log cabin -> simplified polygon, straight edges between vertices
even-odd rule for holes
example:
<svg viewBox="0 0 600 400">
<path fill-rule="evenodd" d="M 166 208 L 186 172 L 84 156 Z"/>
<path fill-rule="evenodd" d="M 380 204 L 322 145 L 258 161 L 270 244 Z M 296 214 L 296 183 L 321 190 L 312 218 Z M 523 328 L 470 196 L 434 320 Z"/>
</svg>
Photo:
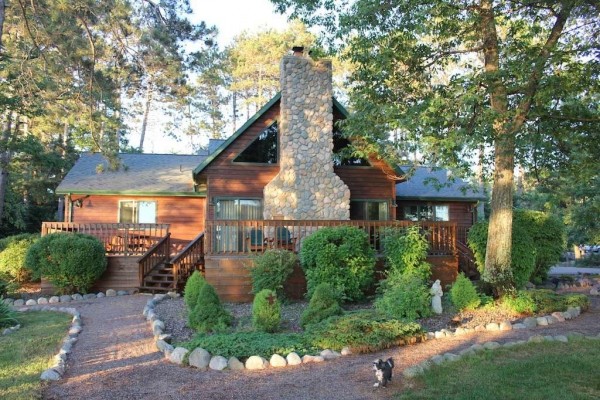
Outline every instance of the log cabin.
<svg viewBox="0 0 600 400">
<path fill-rule="evenodd" d="M 453 206 L 467 201 L 445 202 L 443 188 L 435 199 L 406 197 L 401 185 L 415 185 L 419 179 L 405 181 L 402 170 L 374 156 L 367 159 L 350 156 L 344 151 L 349 144 L 336 127 L 336 122 L 349 114 L 332 96 L 331 61 L 313 61 L 301 52 L 281 59 L 281 91 L 266 104 L 228 139 L 211 141 L 207 152 L 197 155 L 147 154 L 120 154 L 123 168 L 112 172 L 101 154 L 83 154 L 58 187 L 57 193 L 64 196 L 64 221 L 43 223 L 42 234 L 77 231 L 94 235 L 104 242 L 109 260 L 108 269 L 94 289 L 128 289 L 156 292 L 181 289 L 189 275 L 199 269 L 224 301 L 251 301 L 249 268 L 255 255 L 270 248 L 284 248 L 298 252 L 305 237 L 321 227 L 351 225 L 364 229 L 369 235 L 372 246 L 379 251 L 382 231 L 387 227 L 418 224 L 426 231 L 430 246 L 429 260 L 434 266 L 434 277 L 450 284 L 458 274 L 457 226 L 473 216 L 473 208 Z M 302 271 L 298 267 L 286 285 L 290 296 L 301 297 L 306 289 Z M 433 207 L 432 219 L 419 207 Z M 442 215 L 444 205 L 450 208 Z M 410 210 L 416 205 L 416 215 Z"/>
</svg>

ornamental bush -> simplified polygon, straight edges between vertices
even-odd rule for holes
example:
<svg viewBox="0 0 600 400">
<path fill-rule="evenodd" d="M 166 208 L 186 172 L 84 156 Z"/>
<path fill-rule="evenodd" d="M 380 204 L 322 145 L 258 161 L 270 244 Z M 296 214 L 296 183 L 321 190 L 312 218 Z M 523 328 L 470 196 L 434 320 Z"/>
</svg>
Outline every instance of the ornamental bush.
<svg viewBox="0 0 600 400">
<path fill-rule="evenodd" d="M 431 274 L 431 265 L 424 260 L 426 260 L 429 244 L 425 236 L 420 231 L 419 226 L 411 226 L 404 228 L 389 228 L 385 230 L 383 240 L 384 253 L 386 258 L 387 270 L 389 275 L 406 274 L 413 274 L 421 278 L 424 282 L 428 280 Z"/>
<path fill-rule="evenodd" d="M 300 256 L 301 264 L 306 276 L 307 284 L 307 297 L 311 298 L 317 286 L 322 283 L 327 283 L 339 294 L 341 299 L 351 301 L 360 299 L 364 297 L 364 291 L 368 289 L 372 283 L 374 278 L 375 253 L 370 246 L 367 233 L 358 228 L 349 226 L 340 226 L 319 229 L 304 240 Z"/>
<path fill-rule="evenodd" d="M 279 329 L 281 322 L 281 305 L 274 290 L 264 289 L 256 294 L 253 302 L 252 315 L 252 322 L 254 327 L 257 331 L 268 332 L 274 332 Z"/>
<path fill-rule="evenodd" d="M 232 317 L 224 308 L 213 286 L 205 282 L 200 289 L 196 303 L 194 307 L 188 314 L 188 325 L 193 329 L 200 333 L 221 332 L 228 328 L 232 321 Z"/>
<path fill-rule="evenodd" d="M 476 309 L 481 304 L 481 299 L 474 285 L 469 278 L 468 278 L 462 273 L 460 273 L 450 290 L 450 298 L 452 303 L 458 311 Z"/>
<path fill-rule="evenodd" d="M 419 324 L 412 322 L 406 322 L 395 319 L 389 319 L 382 315 L 372 311 L 359 311 L 329 318 L 320 323 L 309 326 L 306 340 L 310 346 L 322 349 L 330 349 L 339 351 L 347 345 L 354 353 L 363 353 L 372 352 L 398 345 L 414 337 L 422 337 L 423 331 Z"/>
<path fill-rule="evenodd" d="M 0 275 L 4 276 L 8 281 L 20 284 L 27 282 L 33 278 L 31 269 L 27 267 L 25 260 L 27 252 L 32 244 L 39 239 L 39 235 L 35 234 L 19 234 L 2 239 L 2 243 L 0 243 Z M 39 275 L 34 278 L 39 280 Z"/>
<path fill-rule="evenodd" d="M 207 283 L 205 279 L 199 271 L 194 271 L 187 281 L 184 290 L 184 301 L 187 307 L 188 312 L 194 310 L 197 303 L 200 292 L 203 286 Z"/>
<path fill-rule="evenodd" d="M 338 297 L 331 286 L 326 283 L 320 283 L 315 289 L 308 306 L 303 313 L 301 317 L 301 325 L 304 329 L 308 325 L 320 322 L 325 319 L 337 315 L 341 315 L 343 311 L 339 303 Z"/>
<path fill-rule="evenodd" d="M 375 301 L 375 309 L 391 318 L 413 320 L 431 315 L 431 297 L 427 285 L 417 276 L 409 274 L 395 274 L 393 285 L 387 286 L 382 296 Z"/>
<path fill-rule="evenodd" d="M 54 233 L 43 237 L 36 241 L 29 249 L 24 263 L 33 270 L 33 276 L 43 276 L 56 288 L 58 293 L 86 293 L 102 275 L 106 268 L 107 263 L 104 246 L 98 239 L 92 236 L 78 233 L 67 234 L 63 233 Z"/>
<path fill-rule="evenodd" d="M 589 299 L 586 295 L 580 294 L 558 294 L 551 290 L 543 289 L 520 291 L 514 296 L 505 296 L 502 300 L 503 305 L 513 311 L 518 313 L 529 314 L 537 313 L 542 314 L 546 314 L 558 311 L 565 311 L 570 307 L 580 306 L 582 310 L 586 310 L 589 306 Z"/>
<path fill-rule="evenodd" d="M 18 321 L 16 317 L 16 312 L 12 310 L 10 306 L 4 303 L 2 295 L 0 298 L 0 328 L 10 327 L 18 324 Z"/>
<path fill-rule="evenodd" d="M 469 232 L 468 239 L 469 246 L 473 252 L 479 272 L 481 273 L 484 280 L 495 286 L 508 282 L 511 286 L 517 289 L 522 288 L 530 280 L 535 268 L 536 252 L 532 236 L 530 235 L 521 218 L 515 217 L 513 221 L 512 244 L 512 260 L 511 265 L 505 272 L 506 276 L 496 279 L 487 275 L 484 270 L 488 228 L 488 222 L 479 222 L 472 226 Z M 516 211 L 515 216 L 520 215 Z"/>
<path fill-rule="evenodd" d="M 284 283 L 293 271 L 294 267 L 298 261 L 298 257 L 293 252 L 282 249 L 269 249 L 262 254 L 254 258 L 254 265 L 250 270 L 252 285 L 252 293 L 256 294 L 265 289 L 268 289 L 276 292 L 279 298 L 284 298 Z"/>
</svg>

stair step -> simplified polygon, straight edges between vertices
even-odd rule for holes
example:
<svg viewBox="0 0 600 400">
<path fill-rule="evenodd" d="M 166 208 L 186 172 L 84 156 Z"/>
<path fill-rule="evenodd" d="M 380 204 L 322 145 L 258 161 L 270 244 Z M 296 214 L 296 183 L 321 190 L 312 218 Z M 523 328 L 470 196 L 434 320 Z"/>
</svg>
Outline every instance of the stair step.
<svg viewBox="0 0 600 400">
<path fill-rule="evenodd" d="M 161 293 L 166 293 L 173 290 L 173 288 L 171 287 L 164 287 L 144 286 L 140 286 L 138 289 L 142 292 Z"/>
<path fill-rule="evenodd" d="M 161 276 L 168 277 L 172 277 L 175 276 L 171 273 L 151 273 L 146 277 L 152 277 Z"/>
</svg>

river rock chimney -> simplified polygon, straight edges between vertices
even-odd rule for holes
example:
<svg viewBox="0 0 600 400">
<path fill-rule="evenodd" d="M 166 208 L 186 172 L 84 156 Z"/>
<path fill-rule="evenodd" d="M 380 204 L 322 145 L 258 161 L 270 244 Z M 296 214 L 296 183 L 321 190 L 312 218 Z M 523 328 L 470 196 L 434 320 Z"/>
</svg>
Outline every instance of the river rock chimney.
<svg viewBox="0 0 600 400">
<path fill-rule="evenodd" d="M 309 220 L 349 220 L 350 191 L 347 186 L 333 171 L 333 144 L 332 129 L 333 125 L 332 78 L 332 65 L 330 60 L 315 61 L 303 56 L 303 52 L 294 48 L 294 55 L 284 57 L 280 64 L 281 99 L 280 104 L 280 117 L 278 122 L 279 136 L 279 161 L 280 171 L 264 189 L 264 219 Z"/>
</svg>

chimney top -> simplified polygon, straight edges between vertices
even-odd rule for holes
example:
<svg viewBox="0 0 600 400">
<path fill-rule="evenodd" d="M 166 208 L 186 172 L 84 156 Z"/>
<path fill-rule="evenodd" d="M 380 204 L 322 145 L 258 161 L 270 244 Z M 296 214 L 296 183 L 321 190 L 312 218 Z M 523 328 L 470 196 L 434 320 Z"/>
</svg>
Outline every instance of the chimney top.
<svg viewBox="0 0 600 400">
<path fill-rule="evenodd" d="M 296 56 L 303 56 L 304 52 L 304 47 L 302 46 L 294 46 L 293 48 L 292 46 L 293 55 Z"/>
</svg>

